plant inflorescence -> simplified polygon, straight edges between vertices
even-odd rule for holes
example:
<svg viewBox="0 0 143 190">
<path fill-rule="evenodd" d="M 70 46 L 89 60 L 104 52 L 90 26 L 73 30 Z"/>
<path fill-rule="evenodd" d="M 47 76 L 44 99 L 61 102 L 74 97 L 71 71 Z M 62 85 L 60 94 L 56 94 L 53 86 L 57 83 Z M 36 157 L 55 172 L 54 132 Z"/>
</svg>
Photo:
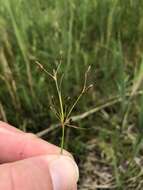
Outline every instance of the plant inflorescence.
<svg viewBox="0 0 143 190">
<path fill-rule="evenodd" d="M 37 61 L 36 62 L 36 63 L 40 68 L 43 71 L 54 81 L 56 90 L 57 91 L 59 106 L 60 108 L 61 109 L 57 110 L 54 105 L 50 106 L 51 110 L 53 111 L 55 115 L 58 119 L 60 123 L 62 129 L 61 146 L 60 144 L 61 150 L 61 155 L 63 152 L 64 147 L 65 133 L 65 127 L 80 128 L 70 124 L 70 117 L 73 110 L 81 98 L 93 85 L 87 85 L 87 80 L 88 74 L 90 70 L 91 66 L 89 66 L 85 73 L 84 77 L 84 81 L 83 86 L 80 93 L 79 94 L 71 106 L 68 107 L 70 108 L 65 109 L 63 108 L 67 107 L 64 102 L 63 100 L 62 93 L 61 85 L 63 76 L 63 74 L 60 80 L 59 79 L 58 72 L 60 68 L 61 64 L 61 61 L 56 69 L 56 71 L 54 68 L 52 73 L 48 72 L 42 64 Z"/>
</svg>

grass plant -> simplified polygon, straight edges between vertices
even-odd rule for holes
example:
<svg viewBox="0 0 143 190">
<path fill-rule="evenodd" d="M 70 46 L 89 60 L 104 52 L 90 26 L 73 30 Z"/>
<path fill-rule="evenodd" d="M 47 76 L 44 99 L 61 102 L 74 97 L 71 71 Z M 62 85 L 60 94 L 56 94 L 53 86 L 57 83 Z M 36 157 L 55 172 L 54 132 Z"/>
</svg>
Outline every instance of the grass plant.
<svg viewBox="0 0 143 190">
<path fill-rule="evenodd" d="M 87 80 L 88 74 L 90 70 L 90 65 L 85 73 L 84 82 L 83 87 L 80 93 L 77 97 L 76 99 L 70 107 L 69 109 L 66 104 L 65 106 L 64 104 L 62 95 L 61 82 L 62 84 L 63 75 L 61 79 L 58 78 L 58 72 L 60 68 L 61 64 L 60 62 L 56 70 L 53 69 L 53 73 L 52 74 L 47 71 L 43 66 L 42 64 L 37 61 L 36 62 L 36 63 L 40 68 L 41 69 L 55 82 L 55 85 L 58 97 L 59 104 L 60 110 L 58 111 L 54 105 L 54 104 L 50 107 L 59 121 L 62 129 L 61 144 L 61 154 L 63 154 L 64 145 L 65 137 L 65 127 L 79 128 L 75 126 L 70 124 L 70 122 L 69 122 L 71 114 L 73 110 L 81 98 L 85 93 L 88 89 L 92 87 L 92 85 L 87 86 Z M 58 79 L 59 80 L 60 80 L 60 85 L 59 83 Z M 66 110 L 63 108 L 66 107 Z"/>
</svg>

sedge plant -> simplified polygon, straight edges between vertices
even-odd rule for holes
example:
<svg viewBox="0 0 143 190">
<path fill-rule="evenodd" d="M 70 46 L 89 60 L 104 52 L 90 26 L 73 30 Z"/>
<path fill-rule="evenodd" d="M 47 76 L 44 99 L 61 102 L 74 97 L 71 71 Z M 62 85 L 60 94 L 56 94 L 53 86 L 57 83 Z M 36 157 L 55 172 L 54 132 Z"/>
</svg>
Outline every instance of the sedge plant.
<svg viewBox="0 0 143 190">
<path fill-rule="evenodd" d="M 62 129 L 61 144 L 60 143 L 61 152 L 59 153 L 63 154 L 64 145 L 65 137 L 65 127 L 80 128 L 70 124 L 70 117 L 72 113 L 73 110 L 81 98 L 88 90 L 88 89 L 92 87 L 94 85 L 87 85 L 87 80 L 88 74 L 90 70 L 91 66 L 89 66 L 85 73 L 84 77 L 84 81 L 83 86 L 80 93 L 79 94 L 71 106 L 68 109 L 67 107 L 64 103 L 62 95 L 61 85 L 63 77 L 63 74 L 61 78 L 60 77 L 60 82 L 58 82 L 59 80 L 58 72 L 61 65 L 61 61 L 55 71 L 55 68 L 51 74 L 42 64 L 37 61 L 36 62 L 36 63 L 40 68 L 43 71 L 54 81 L 56 90 L 57 92 L 59 105 L 60 109 L 58 110 L 56 109 L 54 105 L 50 106 L 51 110 L 53 111 L 55 115 L 58 119 L 60 123 L 60 125 Z M 66 110 L 65 108 L 66 106 Z"/>
</svg>

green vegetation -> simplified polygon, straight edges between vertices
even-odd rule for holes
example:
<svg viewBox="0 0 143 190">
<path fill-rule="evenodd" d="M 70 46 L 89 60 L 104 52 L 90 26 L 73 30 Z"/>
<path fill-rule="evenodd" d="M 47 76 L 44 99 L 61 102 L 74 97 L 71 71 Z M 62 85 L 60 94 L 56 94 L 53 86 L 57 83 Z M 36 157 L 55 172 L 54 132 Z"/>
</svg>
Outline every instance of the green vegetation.
<svg viewBox="0 0 143 190">
<path fill-rule="evenodd" d="M 39 69 L 35 63 L 40 62 L 49 73 L 53 73 L 53 69 L 56 69 L 61 61 L 61 66 L 59 72 L 60 77 L 64 73 L 62 79 L 58 81 L 62 90 L 62 100 L 66 106 L 62 109 L 66 110 L 72 106 L 81 92 L 84 81 L 84 75 L 90 64 L 91 71 L 87 81 L 87 85 L 93 84 L 93 86 L 80 100 L 73 110 L 72 115 L 71 125 L 78 126 L 85 130 L 67 128 L 65 136 L 65 142 L 67 149 L 72 151 L 76 157 L 80 162 L 85 161 L 88 143 L 92 139 L 96 139 L 100 150 L 105 156 L 105 161 L 111 163 L 114 180 L 116 189 L 127 189 L 128 184 L 136 184 L 133 189 L 142 187 L 142 178 L 141 158 L 143 151 L 142 147 L 143 137 L 143 93 L 142 89 L 143 73 L 143 0 L 31 0 L 27 1 L 21 0 L 0 0 L 0 119 L 7 121 L 16 126 L 24 130 L 37 133 L 49 127 L 48 141 L 59 144 L 61 139 L 61 128 L 54 126 L 58 121 L 50 108 L 53 104 L 59 114 L 61 110 L 57 92 L 54 81 L 51 81 L 47 75 Z M 47 139 L 47 134 L 43 136 Z M 132 189 L 131 185 L 128 189 Z"/>
</svg>

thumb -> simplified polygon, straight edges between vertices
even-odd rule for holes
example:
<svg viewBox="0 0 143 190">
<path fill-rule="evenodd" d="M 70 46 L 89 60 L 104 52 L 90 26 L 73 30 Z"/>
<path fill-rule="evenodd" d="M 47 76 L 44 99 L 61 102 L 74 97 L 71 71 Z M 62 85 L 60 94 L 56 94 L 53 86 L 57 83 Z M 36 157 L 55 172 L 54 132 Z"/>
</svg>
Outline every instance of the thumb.
<svg viewBox="0 0 143 190">
<path fill-rule="evenodd" d="M 76 185 L 78 178 L 78 170 L 77 166 L 74 161 L 70 157 L 61 155 L 47 155 L 43 156 L 33 157 L 31 158 L 11 163 L 5 164 L 0 165 L 0 189 L 4 189 L 9 190 L 13 189 L 20 190 L 34 190 L 38 189 L 43 190 L 76 190 Z"/>
<path fill-rule="evenodd" d="M 56 190 L 76 190 L 77 183 L 79 176 L 79 171 L 77 166 L 73 159 L 71 157 L 62 155 L 57 155 L 59 156 L 48 156 L 47 159 L 49 163 L 49 169 L 51 176 L 53 185 L 53 189 Z"/>
</svg>

